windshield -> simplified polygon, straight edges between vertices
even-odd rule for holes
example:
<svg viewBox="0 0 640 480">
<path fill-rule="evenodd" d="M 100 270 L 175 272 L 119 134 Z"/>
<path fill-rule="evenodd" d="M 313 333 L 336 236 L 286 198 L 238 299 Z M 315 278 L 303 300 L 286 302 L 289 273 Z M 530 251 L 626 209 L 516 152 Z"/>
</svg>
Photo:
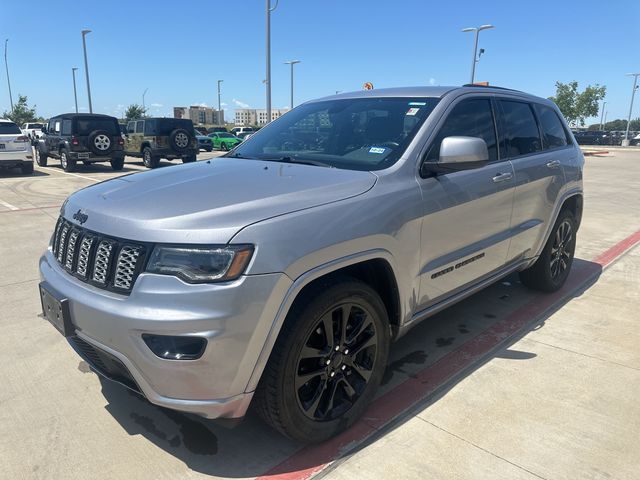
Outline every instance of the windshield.
<svg viewBox="0 0 640 480">
<path fill-rule="evenodd" d="M 315 162 L 338 168 L 356 170 L 377 170 L 388 167 L 398 160 L 420 127 L 438 102 L 437 98 L 376 98 L 340 99 L 309 103 L 298 107 L 262 129 L 234 150 L 231 156 L 266 160 L 298 162 Z"/>
<path fill-rule="evenodd" d="M 80 136 L 86 136 L 97 130 L 103 130 L 112 135 L 121 133 L 119 125 L 115 119 L 88 117 L 78 117 L 76 120 L 76 134 Z"/>
</svg>

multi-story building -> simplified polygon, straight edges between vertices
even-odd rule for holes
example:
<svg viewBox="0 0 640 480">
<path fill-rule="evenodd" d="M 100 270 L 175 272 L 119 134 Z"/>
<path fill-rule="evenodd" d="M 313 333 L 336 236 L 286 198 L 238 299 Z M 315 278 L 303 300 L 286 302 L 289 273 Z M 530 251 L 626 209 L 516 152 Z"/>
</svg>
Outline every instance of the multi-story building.
<svg viewBox="0 0 640 480">
<path fill-rule="evenodd" d="M 194 124 L 224 125 L 224 110 L 219 110 L 204 106 L 194 105 L 196 106 L 184 107 L 174 107 L 174 118 L 190 118 Z"/>
<path fill-rule="evenodd" d="M 262 126 L 268 123 L 267 118 L 267 113 L 266 109 L 236 109 L 235 114 L 235 124 L 238 125 L 246 125 L 244 126 L 253 125 Z M 283 109 L 271 109 L 271 121 L 275 120 L 290 110 L 288 107 Z"/>
</svg>

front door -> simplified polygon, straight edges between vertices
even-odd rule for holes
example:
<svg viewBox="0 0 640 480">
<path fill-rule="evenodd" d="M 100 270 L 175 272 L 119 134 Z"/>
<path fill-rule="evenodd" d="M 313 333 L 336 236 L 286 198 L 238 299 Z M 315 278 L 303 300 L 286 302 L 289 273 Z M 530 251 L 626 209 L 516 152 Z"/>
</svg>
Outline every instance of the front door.
<svg viewBox="0 0 640 480">
<path fill-rule="evenodd" d="M 422 225 L 420 287 L 419 308 L 423 309 L 464 288 L 478 279 L 505 266 L 509 244 L 509 231 L 514 189 L 514 174 L 511 162 L 499 160 L 493 103 L 489 97 L 464 97 L 450 108 L 426 154 L 425 161 L 438 161 L 441 141 L 448 136 L 470 136 L 484 139 L 488 148 L 490 164 L 481 168 L 438 175 L 419 180 L 424 201 L 425 212 Z"/>
</svg>

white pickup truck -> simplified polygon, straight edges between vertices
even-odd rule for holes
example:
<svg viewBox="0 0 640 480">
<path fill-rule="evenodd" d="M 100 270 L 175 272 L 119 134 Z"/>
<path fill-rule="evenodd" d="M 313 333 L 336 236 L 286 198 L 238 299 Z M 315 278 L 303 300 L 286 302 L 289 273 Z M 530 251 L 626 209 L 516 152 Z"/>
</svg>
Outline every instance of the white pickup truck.
<svg viewBox="0 0 640 480">
<path fill-rule="evenodd" d="M 38 139 L 43 136 L 42 128 L 44 124 L 40 123 L 33 122 L 31 123 L 24 123 L 21 128 L 23 134 L 27 136 L 33 144 Z"/>
</svg>

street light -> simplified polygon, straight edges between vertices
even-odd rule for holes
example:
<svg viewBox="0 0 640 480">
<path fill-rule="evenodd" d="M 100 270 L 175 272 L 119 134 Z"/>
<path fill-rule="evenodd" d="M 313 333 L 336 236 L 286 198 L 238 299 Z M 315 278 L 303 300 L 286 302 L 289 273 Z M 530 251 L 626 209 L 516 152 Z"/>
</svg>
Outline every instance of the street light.
<svg viewBox="0 0 640 480">
<path fill-rule="evenodd" d="M 632 93 L 629 111 L 625 137 L 622 142 L 622 146 L 629 146 L 630 142 L 629 138 L 629 131 L 630 123 L 632 112 L 635 93 L 637 86 L 637 80 L 640 73 L 628 73 L 627 76 L 633 76 L 634 78 Z"/>
<path fill-rule="evenodd" d="M 294 65 L 302 62 L 299 60 L 290 60 L 292 61 L 287 61 L 283 63 L 286 64 L 290 65 L 291 69 L 291 81 L 290 100 L 290 108 L 293 109 L 294 103 Z"/>
<path fill-rule="evenodd" d="M 7 49 L 8 37 L 5 41 L 5 45 L 4 54 L 6 73 L 7 77 L 8 88 L 10 100 L 11 109 L 13 112 L 13 104 L 11 88 L 9 76 L 9 74 L 7 56 Z"/>
<path fill-rule="evenodd" d="M 270 50 L 270 18 L 271 12 L 277 8 L 278 4 L 278 0 L 276 0 L 275 5 L 271 8 L 271 0 L 266 0 L 266 76 L 265 80 L 266 92 L 266 108 L 267 118 L 266 123 L 271 122 L 271 73 Z"/>
<path fill-rule="evenodd" d="M 91 30 L 85 30 L 87 29 L 81 31 L 82 35 L 83 47 L 84 57 L 85 69 L 87 88 L 89 107 L 89 113 L 93 113 L 92 110 L 92 101 L 91 96 L 89 76 L 88 65 L 86 46 L 86 42 L 85 38 L 87 34 L 91 32 Z"/>
<path fill-rule="evenodd" d="M 148 90 L 148 88 L 146 88 L 143 93 L 142 96 L 142 103 L 143 111 L 146 111 L 145 102 L 145 97 Z"/>
<path fill-rule="evenodd" d="M 477 52 L 478 40 L 479 32 L 483 30 L 495 28 L 493 25 L 483 25 L 479 27 L 471 27 L 462 29 L 462 32 L 475 32 L 474 39 L 474 45 L 472 61 L 471 78 L 470 84 L 474 84 L 475 70 L 477 60 Z"/>
<path fill-rule="evenodd" d="M 221 127 L 224 123 L 224 118 L 222 117 L 221 108 L 221 88 L 220 90 L 221 83 L 225 80 L 217 80 L 217 84 L 218 102 L 218 122 Z"/>
<path fill-rule="evenodd" d="M 76 80 L 75 73 L 78 68 L 76 67 L 72 67 L 73 87 L 74 94 L 75 108 L 75 112 L 78 113 L 77 90 L 76 87 Z"/>
<path fill-rule="evenodd" d="M 602 107 L 601 118 L 600 125 L 600 129 L 601 131 L 604 130 L 603 115 L 604 117 L 604 110 L 607 103 L 608 102 L 604 101 Z"/>
</svg>

